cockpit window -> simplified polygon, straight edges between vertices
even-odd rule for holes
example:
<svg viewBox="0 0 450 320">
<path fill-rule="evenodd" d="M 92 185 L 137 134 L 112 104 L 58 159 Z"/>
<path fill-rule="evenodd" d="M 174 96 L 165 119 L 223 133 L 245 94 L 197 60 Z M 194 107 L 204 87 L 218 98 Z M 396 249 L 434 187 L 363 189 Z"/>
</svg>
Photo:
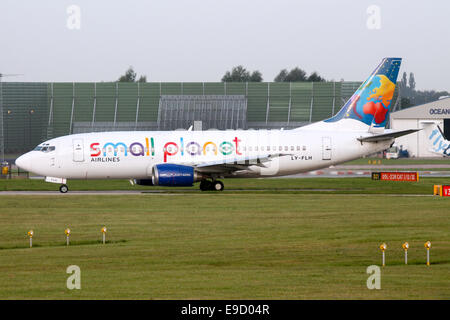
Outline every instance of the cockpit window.
<svg viewBox="0 0 450 320">
<path fill-rule="evenodd" d="M 34 150 L 34 151 L 49 152 L 53 151 L 55 150 L 55 146 L 51 146 L 48 144 L 44 144 L 42 145 L 38 145 Z"/>
</svg>

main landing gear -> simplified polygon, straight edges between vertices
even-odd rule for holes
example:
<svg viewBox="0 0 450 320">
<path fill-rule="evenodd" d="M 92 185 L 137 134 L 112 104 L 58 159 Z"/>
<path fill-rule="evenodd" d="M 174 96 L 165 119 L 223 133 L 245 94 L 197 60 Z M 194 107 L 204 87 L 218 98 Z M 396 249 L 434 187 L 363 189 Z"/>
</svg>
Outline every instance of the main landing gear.
<svg viewBox="0 0 450 320">
<path fill-rule="evenodd" d="M 59 191 L 62 193 L 67 193 L 69 189 L 67 185 L 64 184 L 60 186 Z"/>
<path fill-rule="evenodd" d="M 200 190 L 203 191 L 223 191 L 224 187 L 224 185 L 221 181 L 217 180 L 210 181 L 208 180 L 202 180 L 200 184 Z"/>
</svg>

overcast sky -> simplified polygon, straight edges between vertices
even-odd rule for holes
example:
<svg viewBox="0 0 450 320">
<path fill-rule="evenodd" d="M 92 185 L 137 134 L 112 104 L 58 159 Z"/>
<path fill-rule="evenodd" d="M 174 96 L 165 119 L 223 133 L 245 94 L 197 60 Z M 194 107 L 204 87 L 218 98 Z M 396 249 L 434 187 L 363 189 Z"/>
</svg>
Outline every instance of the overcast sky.
<svg viewBox="0 0 450 320">
<path fill-rule="evenodd" d="M 251 70 L 260 70 L 265 81 L 271 81 L 281 69 L 299 66 L 309 73 L 315 71 L 329 80 L 364 80 L 384 56 L 403 57 L 401 72 L 414 72 L 418 89 L 450 90 L 450 17 L 450 1 L 414 1 L 320 0 L 316 1 L 274 0 L 164 0 L 154 1 L 126 0 L 119 1 L 101 0 L 42 0 L 36 1 L 0 0 L 0 74 L 25 74 L 19 77 L 5 77 L 3 81 L 87 81 L 115 81 L 131 64 L 139 75 L 146 75 L 148 81 L 181 81 L 185 82 L 219 81 L 227 69 L 240 64 Z M 73 15 L 66 12 L 71 4 L 80 8 L 80 30 Z M 377 12 L 367 9 L 374 4 L 379 9 L 379 20 Z"/>
</svg>

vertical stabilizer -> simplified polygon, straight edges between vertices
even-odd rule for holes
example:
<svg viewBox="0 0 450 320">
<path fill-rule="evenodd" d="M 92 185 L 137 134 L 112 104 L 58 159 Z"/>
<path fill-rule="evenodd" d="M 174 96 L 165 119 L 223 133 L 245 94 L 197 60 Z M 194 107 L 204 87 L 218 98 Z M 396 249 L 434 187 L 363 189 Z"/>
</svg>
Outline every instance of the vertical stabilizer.
<svg viewBox="0 0 450 320">
<path fill-rule="evenodd" d="M 324 122 L 335 122 L 344 119 L 353 119 L 362 122 L 367 125 L 370 132 L 383 132 L 384 128 L 386 124 L 393 96 L 401 62 L 401 58 L 384 58 L 381 62 L 366 80 L 361 85 L 336 115 Z"/>
<path fill-rule="evenodd" d="M 442 131 L 440 127 L 435 123 L 428 123 L 424 125 L 424 134 L 428 148 L 428 151 L 437 154 L 439 154 L 446 157 L 450 157 L 450 141 L 446 140 Z"/>
</svg>

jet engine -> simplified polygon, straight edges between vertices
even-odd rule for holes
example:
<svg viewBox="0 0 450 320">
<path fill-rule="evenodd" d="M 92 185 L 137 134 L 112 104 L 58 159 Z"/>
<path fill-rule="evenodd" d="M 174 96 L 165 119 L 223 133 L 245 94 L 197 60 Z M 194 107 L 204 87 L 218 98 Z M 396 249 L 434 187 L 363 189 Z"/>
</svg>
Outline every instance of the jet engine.
<svg viewBox="0 0 450 320">
<path fill-rule="evenodd" d="M 193 167 L 189 166 L 173 164 L 158 164 L 153 167 L 152 172 L 152 179 L 153 185 L 176 187 L 185 186 L 192 186 L 194 182 L 200 181 L 202 179 L 201 175 L 200 175 L 195 172 Z"/>
</svg>

